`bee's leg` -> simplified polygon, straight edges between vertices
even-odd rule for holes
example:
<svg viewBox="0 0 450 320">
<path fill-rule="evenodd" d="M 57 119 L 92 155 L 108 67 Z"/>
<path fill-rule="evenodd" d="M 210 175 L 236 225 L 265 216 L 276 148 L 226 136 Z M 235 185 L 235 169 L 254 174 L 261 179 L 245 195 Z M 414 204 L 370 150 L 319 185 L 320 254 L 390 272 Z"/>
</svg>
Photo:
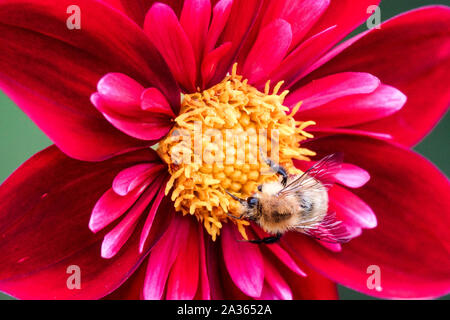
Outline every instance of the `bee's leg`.
<svg viewBox="0 0 450 320">
<path fill-rule="evenodd" d="M 270 159 L 265 157 L 262 151 L 263 150 L 260 150 L 261 156 L 262 158 L 271 169 L 276 173 L 282 176 L 282 180 L 281 182 L 283 186 L 287 186 L 286 185 L 288 179 L 288 175 L 285 169 L 281 166 L 277 164 Z"/>
<path fill-rule="evenodd" d="M 272 244 L 278 242 L 281 238 L 282 234 L 280 233 L 279 232 L 276 236 L 266 237 L 262 239 L 258 239 L 250 240 L 247 241 L 243 240 L 243 241 L 252 243 L 257 244 L 263 244 L 261 243 L 268 244 Z"/>
<path fill-rule="evenodd" d="M 245 214 L 241 214 L 240 216 L 235 216 L 229 213 L 225 213 L 230 217 L 238 220 L 242 220 L 244 218 Z"/>
</svg>

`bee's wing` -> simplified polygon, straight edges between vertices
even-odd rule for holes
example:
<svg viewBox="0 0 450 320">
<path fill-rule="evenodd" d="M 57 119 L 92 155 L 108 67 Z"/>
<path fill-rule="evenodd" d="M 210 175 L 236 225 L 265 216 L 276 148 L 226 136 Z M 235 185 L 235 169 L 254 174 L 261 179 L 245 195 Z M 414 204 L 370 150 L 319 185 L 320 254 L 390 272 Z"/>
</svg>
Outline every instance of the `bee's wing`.
<svg viewBox="0 0 450 320">
<path fill-rule="evenodd" d="M 337 220 L 335 213 L 331 213 L 326 216 L 323 220 L 317 223 L 303 224 L 296 227 L 296 230 L 305 234 L 317 240 L 318 240 L 330 243 L 347 243 L 350 239 L 349 234 L 346 228 L 342 223 L 342 221 Z"/>
<path fill-rule="evenodd" d="M 292 192 L 296 189 L 301 188 L 312 188 L 320 186 L 324 186 L 328 189 L 334 184 L 335 180 L 334 176 L 340 171 L 343 160 L 343 153 L 336 153 L 327 156 L 322 159 L 311 167 L 306 171 L 299 177 L 293 181 L 289 182 L 279 193 L 279 195 L 286 194 Z"/>
</svg>

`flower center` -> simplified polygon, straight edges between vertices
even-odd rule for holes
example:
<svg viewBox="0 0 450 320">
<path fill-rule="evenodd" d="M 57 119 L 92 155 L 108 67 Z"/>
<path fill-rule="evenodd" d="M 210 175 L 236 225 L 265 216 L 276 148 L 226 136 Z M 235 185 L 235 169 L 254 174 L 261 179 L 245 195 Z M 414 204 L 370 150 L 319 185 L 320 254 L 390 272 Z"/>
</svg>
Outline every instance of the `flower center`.
<svg viewBox="0 0 450 320">
<path fill-rule="evenodd" d="M 167 137 L 161 141 L 158 147 L 158 153 L 168 165 L 171 176 L 166 188 L 166 195 L 171 190 L 175 208 L 184 215 L 188 214 L 195 215 L 215 241 L 223 224 L 231 219 L 246 240 L 245 227 L 250 222 L 231 218 L 226 213 L 238 212 L 239 203 L 231 198 L 226 191 L 230 192 L 241 198 L 246 198 L 257 190 L 258 185 L 275 180 L 278 178 L 268 167 L 260 155 L 267 152 L 268 157 L 284 166 L 290 174 L 301 172 L 293 166 L 293 159 L 309 160 L 309 156 L 315 156 L 314 152 L 300 147 L 300 142 L 313 136 L 303 130 L 307 127 L 316 124 L 312 121 L 303 122 L 294 120 L 293 116 L 301 106 L 299 102 L 289 115 L 289 109 L 283 103 L 288 91 L 278 94 L 282 82 L 278 83 L 270 94 L 270 81 L 266 84 L 264 92 L 259 91 L 236 73 L 236 64 L 231 74 L 218 84 L 202 92 L 185 95 L 180 114 L 175 120 L 176 124 Z"/>
</svg>

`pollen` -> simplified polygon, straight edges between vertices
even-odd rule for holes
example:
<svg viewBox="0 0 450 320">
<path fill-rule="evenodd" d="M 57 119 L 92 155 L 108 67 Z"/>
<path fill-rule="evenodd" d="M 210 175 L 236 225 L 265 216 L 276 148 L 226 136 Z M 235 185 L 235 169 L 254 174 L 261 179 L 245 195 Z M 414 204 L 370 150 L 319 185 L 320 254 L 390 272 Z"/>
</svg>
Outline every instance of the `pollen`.
<svg viewBox="0 0 450 320">
<path fill-rule="evenodd" d="M 262 154 L 266 153 L 268 157 L 284 166 L 292 175 L 300 172 L 293 166 L 293 159 L 307 160 L 316 153 L 300 146 L 301 142 L 313 136 L 304 130 L 315 123 L 311 121 L 296 121 L 293 117 L 301 106 L 301 101 L 290 111 L 283 103 L 288 91 L 279 92 L 284 82 L 277 83 L 272 89 L 269 81 L 262 92 L 250 85 L 246 79 L 236 73 L 236 64 L 232 72 L 221 82 L 205 91 L 184 95 L 180 114 L 175 120 L 175 124 L 172 130 L 159 144 L 157 151 L 161 158 L 167 163 L 171 177 L 166 187 L 166 195 L 170 193 L 176 210 L 184 215 L 194 215 L 215 241 L 224 223 L 234 223 L 244 238 L 247 239 L 245 228 L 250 222 L 231 218 L 227 213 L 235 215 L 239 212 L 239 203 L 231 198 L 227 191 L 241 198 L 245 199 L 257 190 L 258 185 L 278 179 L 265 162 Z"/>
</svg>

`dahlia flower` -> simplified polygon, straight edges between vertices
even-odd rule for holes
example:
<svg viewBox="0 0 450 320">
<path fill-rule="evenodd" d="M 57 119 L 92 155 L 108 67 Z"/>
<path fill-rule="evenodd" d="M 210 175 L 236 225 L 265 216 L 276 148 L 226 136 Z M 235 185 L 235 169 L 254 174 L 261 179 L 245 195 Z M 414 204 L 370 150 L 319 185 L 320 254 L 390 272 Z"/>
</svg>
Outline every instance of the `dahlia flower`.
<svg viewBox="0 0 450 320">
<path fill-rule="evenodd" d="M 449 101 L 450 31 L 450 8 L 443 6 L 432 6 L 405 13 L 349 40 L 339 43 L 368 17 L 367 8 L 379 1 L 321 0 L 246 0 L 76 1 L 81 13 L 81 29 L 67 29 L 67 9 L 74 1 L 26 0 L 0 0 L 0 87 L 56 144 L 38 153 L 16 170 L 0 187 L 0 290 L 14 297 L 24 299 L 250 299 L 337 299 L 336 283 L 373 296 L 387 298 L 430 298 L 450 293 L 449 181 L 433 164 L 409 149 L 427 134 L 447 110 Z M 295 232 L 287 232 L 279 243 L 258 245 L 237 240 L 265 237 L 265 232 L 254 223 L 229 217 L 238 205 L 226 194 L 228 190 L 244 198 L 255 192 L 258 185 L 276 178 L 259 172 L 266 164 L 246 146 L 225 148 L 205 133 L 210 129 L 225 135 L 228 128 L 240 133 L 278 130 L 279 161 L 290 173 L 303 172 L 323 156 L 339 151 L 345 155 L 342 169 L 334 176 L 336 183 L 329 191 L 329 209 L 345 227 L 351 239 L 347 244 L 330 243 Z M 175 147 L 183 149 L 190 158 L 198 154 L 192 144 L 175 144 L 181 131 L 192 137 L 198 125 L 202 133 L 203 160 L 185 163 L 174 160 Z M 224 164 L 205 161 L 208 157 L 228 151 L 233 156 L 243 155 L 252 162 Z M 77 266 L 81 273 L 81 285 L 75 289 L 67 285 L 69 266 Z M 374 289 L 367 285 L 369 266 L 379 266 L 381 283 Z M 264 141 L 270 150 L 272 135 Z"/>
</svg>

